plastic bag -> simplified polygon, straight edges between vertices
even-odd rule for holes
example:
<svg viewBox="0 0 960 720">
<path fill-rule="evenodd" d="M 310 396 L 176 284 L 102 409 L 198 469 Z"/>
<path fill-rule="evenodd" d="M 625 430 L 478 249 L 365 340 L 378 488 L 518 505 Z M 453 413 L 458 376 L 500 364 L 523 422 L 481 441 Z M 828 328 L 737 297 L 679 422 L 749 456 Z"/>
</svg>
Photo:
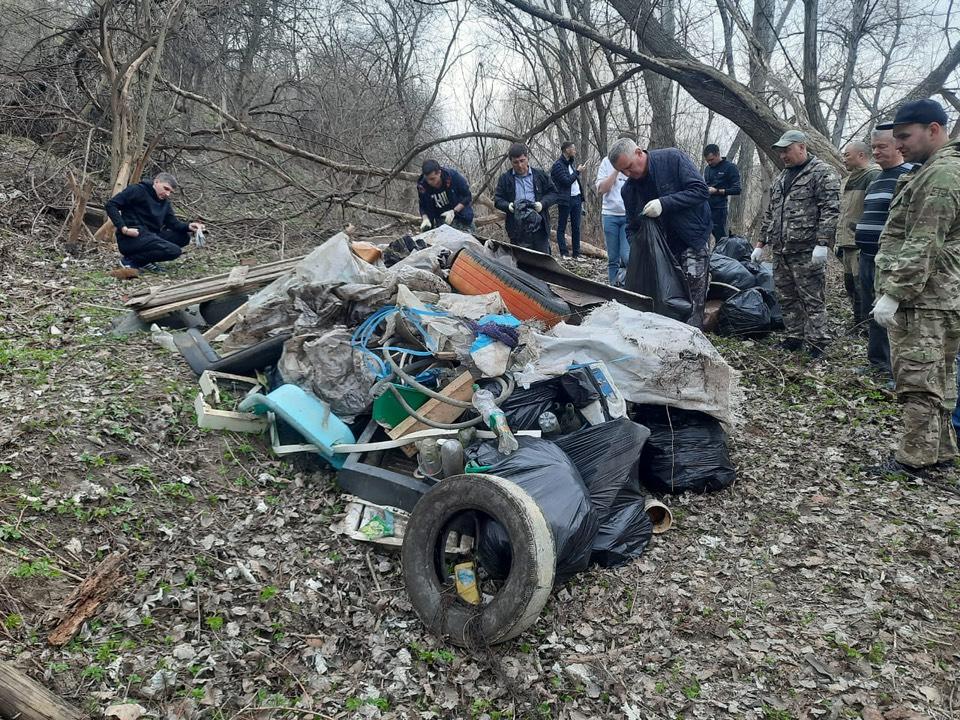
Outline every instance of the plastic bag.
<svg viewBox="0 0 960 720">
<path fill-rule="evenodd" d="M 551 410 L 560 397 L 560 377 L 535 383 L 526 389 L 520 387 L 516 388 L 509 398 L 500 405 L 506 415 L 511 428 L 515 431 L 522 430 L 534 430 L 539 429 L 539 416 L 543 413 Z"/>
<path fill-rule="evenodd" d="M 726 433 L 718 421 L 702 413 L 658 406 L 638 405 L 633 407 L 632 418 L 647 427 L 651 432 L 637 465 L 639 480 L 650 492 L 676 494 L 688 491 L 699 493 L 717 491 L 727 487 L 736 479 L 735 471 L 728 453 Z"/>
<path fill-rule="evenodd" d="M 714 252 L 738 261 L 744 263 L 749 261 L 753 250 L 753 246 L 749 240 L 743 237 L 735 236 L 729 236 L 716 243 Z"/>
<path fill-rule="evenodd" d="M 593 539 L 599 526 L 599 520 L 591 504 L 586 487 L 571 459 L 553 442 L 537 438 L 520 437 L 518 450 L 505 457 L 498 452 L 494 441 L 472 446 L 468 453 L 472 460 L 483 466 L 493 466 L 486 472 L 512 481 L 528 492 L 540 507 L 553 533 L 557 560 L 555 581 L 558 585 L 588 567 Z M 477 554 L 481 565 L 493 578 L 504 579 L 510 569 L 511 550 L 509 538 L 502 525 L 492 518 L 480 514 L 478 525 Z"/>
<path fill-rule="evenodd" d="M 775 291 L 772 263 L 764 263 L 760 264 L 751 262 L 745 262 L 744 267 L 754 276 L 755 286 L 771 293 Z"/>
<path fill-rule="evenodd" d="M 718 334 L 739 337 L 755 337 L 763 335 L 769 332 L 771 324 L 771 311 L 764 292 L 758 288 L 752 288 L 738 293 L 724 302 L 720 309 L 717 330 Z"/>
<path fill-rule="evenodd" d="M 591 562 L 607 567 L 618 565 L 641 555 L 652 535 L 652 525 L 644 510 L 644 496 L 632 471 L 638 460 L 650 433 L 650 429 L 624 418 L 598 425 L 590 426 L 557 440 L 557 444 L 572 460 L 589 492 L 591 504 L 599 517 L 600 525 L 591 545 Z"/>
<path fill-rule="evenodd" d="M 661 224 L 657 221 L 645 218 L 641 222 L 639 233 L 630 238 L 630 252 L 625 283 L 625 289 L 653 298 L 653 312 L 681 321 L 687 320 L 693 310 L 685 277 L 668 246 Z"/>
<path fill-rule="evenodd" d="M 367 411 L 372 403 L 370 392 L 375 380 L 374 376 L 363 360 L 363 355 L 351 346 L 351 333 L 348 329 L 338 328 L 317 337 L 313 335 L 296 336 L 286 341 L 278 366 L 279 373 L 284 382 L 299 385 L 330 405 L 331 411 L 347 423 L 351 422 L 358 415 Z"/>
<path fill-rule="evenodd" d="M 710 278 L 711 282 L 719 282 L 736 287 L 741 290 L 752 288 L 757 284 L 753 274 L 740 262 L 721 254 L 715 253 L 711 256 L 709 266 Z"/>
</svg>

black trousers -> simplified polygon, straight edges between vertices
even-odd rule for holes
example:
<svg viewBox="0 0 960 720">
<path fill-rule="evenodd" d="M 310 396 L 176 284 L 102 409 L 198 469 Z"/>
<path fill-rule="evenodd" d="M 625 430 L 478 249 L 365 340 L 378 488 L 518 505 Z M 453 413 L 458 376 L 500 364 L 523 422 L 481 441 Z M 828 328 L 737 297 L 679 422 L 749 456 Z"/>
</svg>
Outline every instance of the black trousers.
<svg viewBox="0 0 960 720">
<path fill-rule="evenodd" d="M 878 324 L 869 315 L 867 353 L 868 359 L 871 365 L 888 374 L 892 374 L 889 341 L 886 329 Z M 865 254 L 861 252 L 859 256 L 859 280 L 861 288 L 862 307 L 864 314 L 868 314 L 872 309 L 875 298 L 874 282 L 875 276 L 875 256 Z"/>
<path fill-rule="evenodd" d="M 182 248 L 189 244 L 190 240 L 189 231 L 180 231 L 166 228 L 157 233 L 141 230 L 139 237 L 130 237 L 118 234 L 117 238 L 118 248 L 120 253 L 137 265 L 174 260 L 182 254 Z"/>
<path fill-rule="evenodd" d="M 728 210 L 727 206 L 719 207 L 710 206 L 713 226 L 713 234 L 715 243 L 727 236 L 727 218 Z"/>
</svg>

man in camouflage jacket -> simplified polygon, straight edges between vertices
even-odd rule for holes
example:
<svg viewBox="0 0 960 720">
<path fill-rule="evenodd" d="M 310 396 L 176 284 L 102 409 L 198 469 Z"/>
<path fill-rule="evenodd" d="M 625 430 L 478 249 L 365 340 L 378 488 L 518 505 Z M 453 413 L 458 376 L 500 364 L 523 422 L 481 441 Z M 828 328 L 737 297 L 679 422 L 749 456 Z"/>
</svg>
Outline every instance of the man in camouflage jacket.
<svg viewBox="0 0 960 720">
<path fill-rule="evenodd" d="M 874 319 L 888 330 L 896 390 L 903 407 L 903 433 L 896 453 L 877 469 L 884 473 L 909 472 L 952 464 L 958 450 L 950 415 L 955 405 L 957 389 L 954 360 L 960 347 L 960 143 L 949 140 L 948 119 L 939 102 L 919 99 L 900 106 L 892 123 L 878 125 L 878 129 L 893 127 L 894 138 L 906 161 L 921 164 L 899 177 L 876 259 Z"/>
<path fill-rule="evenodd" d="M 774 146 L 786 166 L 771 188 L 769 203 L 763 218 L 761 240 L 752 257 L 755 262 L 759 261 L 764 245 L 772 248 L 775 286 L 782 306 L 786 336 L 780 347 L 790 350 L 800 350 L 805 344 L 812 357 L 820 357 L 829 340 L 825 302 L 825 272 L 829 249 L 834 243 L 839 210 L 839 176 L 827 163 L 808 153 L 806 135 L 798 130 L 786 131 Z"/>
</svg>

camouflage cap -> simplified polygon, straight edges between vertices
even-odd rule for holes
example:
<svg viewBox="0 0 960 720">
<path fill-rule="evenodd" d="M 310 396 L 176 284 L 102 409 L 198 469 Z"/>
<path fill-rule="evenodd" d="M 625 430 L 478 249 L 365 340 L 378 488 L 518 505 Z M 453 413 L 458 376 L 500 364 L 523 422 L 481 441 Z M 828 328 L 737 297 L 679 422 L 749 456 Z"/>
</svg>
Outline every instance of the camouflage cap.
<svg viewBox="0 0 960 720">
<path fill-rule="evenodd" d="M 773 143 L 772 147 L 777 148 L 785 148 L 794 143 L 808 143 L 808 138 L 806 134 L 798 130 L 788 130 L 781 136 L 777 142 Z"/>
</svg>

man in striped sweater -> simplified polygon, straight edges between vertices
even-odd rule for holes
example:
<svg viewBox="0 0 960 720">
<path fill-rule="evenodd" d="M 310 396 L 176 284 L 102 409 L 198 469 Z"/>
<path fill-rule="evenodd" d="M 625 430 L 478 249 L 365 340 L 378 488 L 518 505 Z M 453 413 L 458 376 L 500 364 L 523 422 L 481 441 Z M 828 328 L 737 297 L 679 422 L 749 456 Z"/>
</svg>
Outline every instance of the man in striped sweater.
<svg viewBox="0 0 960 720">
<path fill-rule="evenodd" d="M 871 147 L 875 161 L 882 169 L 878 177 L 867 187 L 863 202 L 863 213 L 856 224 L 855 237 L 856 245 L 859 250 L 859 284 L 862 294 L 863 307 L 867 313 L 873 306 L 875 299 L 874 285 L 875 269 L 875 257 L 879 249 L 879 239 L 888 216 L 890 204 L 898 177 L 912 168 L 912 164 L 904 162 L 901 153 L 897 148 L 891 129 L 872 131 L 871 136 Z M 864 370 L 882 373 L 889 381 L 891 377 L 890 351 L 887 331 L 869 317 L 867 354 L 870 366 Z"/>
</svg>

